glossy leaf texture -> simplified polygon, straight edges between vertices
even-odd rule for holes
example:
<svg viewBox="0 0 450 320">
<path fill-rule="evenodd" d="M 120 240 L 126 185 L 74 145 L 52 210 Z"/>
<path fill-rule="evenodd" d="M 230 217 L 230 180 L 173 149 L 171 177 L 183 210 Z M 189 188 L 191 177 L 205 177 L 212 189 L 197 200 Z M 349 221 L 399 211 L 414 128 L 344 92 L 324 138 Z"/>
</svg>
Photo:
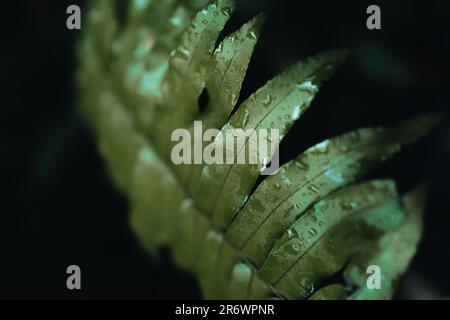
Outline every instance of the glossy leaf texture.
<svg viewBox="0 0 450 320">
<path fill-rule="evenodd" d="M 415 192 L 403 199 L 392 180 L 360 181 L 371 171 L 406 146 L 418 140 L 440 121 L 438 116 L 421 116 L 392 127 L 363 128 L 319 143 L 279 168 L 278 172 L 257 185 L 257 180 L 274 153 L 258 156 L 256 164 L 173 164 L 170 153 L 175 143 L 170 136 L 175 129 L 183 128 L 194 135 L 194 121 L 202 121 L 204 131 L 215 127 L 223 132 L 227 129 L 279 129 L 282 138 L 311 105 L 320 88 L 347 56 L 346 51 L 328 51 L 300 61 L 269 81 L 241 104 L 237 103 L 251 57 L 257 43 L 265 16 L 259 14 L 230 35 L 220 36 L 236 5 L 232 0 L 218 0 L 208 5 L 202 0 L 172 0 L 162 3 L 152 0 L 129 0 L 124 20 L 119 18 L 119 8 L 111 1 L 98 1 L 92 4 L 79 51 L 80 66 L 78 76 L 81 109 L 94 134 L 112 180 L 129 200 L 131 227 L 147 252 L 154 255 L 161 246 L 170 247 L 176 263 L 197 276 L 205 298 L 246 299 L 386 299 L 392 296 L 397 282 L 408 266 L 421 235 L 422 192 Z M 378 265 L 382 270 L 382 290 L 368 290 L 365 286 L 367 265 Z M 201 110 L 198 99 L 206 92 L 209 98 L 206 110 Z M 235 159 L 244 152 L 250 140 L 250 135 L 236 151 Z M 280 143 L 267 138 L 266 142 L 276 149 Z M 205 144 L 193 148 L 203 150 Z M 211 141 L 220 141 L 216 135 Z"/>
</svg>

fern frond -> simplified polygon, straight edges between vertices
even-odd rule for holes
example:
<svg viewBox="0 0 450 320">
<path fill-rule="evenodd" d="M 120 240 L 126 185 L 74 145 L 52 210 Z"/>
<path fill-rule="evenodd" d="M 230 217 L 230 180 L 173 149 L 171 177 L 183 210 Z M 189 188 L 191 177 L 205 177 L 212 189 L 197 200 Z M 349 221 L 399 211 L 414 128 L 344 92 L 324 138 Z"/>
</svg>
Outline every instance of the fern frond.
<svg viewBox="0 0 450 320">
<path fill-rule="evenodd" d="M 329 78 L 346 56 L 345 51 L 330 51 L 299 62 L 271 80 L 240 105 L 236 105 L 252 53 L 258 39 L 264 16 L 260 14 L 216 45 L 217 40 L 234 9 L 233 0 L 218 0 L 195 14 L 204 1 L 166 1 L 162 2 L 148 1 L 130 1 L 125 22 L 119 21 L 112 1 L 97 1 L 90 10 L 90 21 L 79 51 L 79 80 L 82 111 L 97 137 L 99 148 L 114 182 L 129 200 L 131 227 L 145 249 L 153 254 L 163 245 L 169 246 L 178 265 L 194 273 L 199 279 L 205 298 L 260 299 L 272 297 L 294 299 L 391 298 L 397 280 L 406 269 L 420 239 L 419 206 L 410 204 L 415 195 L 403 202 L 393 182 L 388 180 L 358 183 L 365 175 L 401 149 L 421 137 L 440 120 L 434 116 L 419 117 L 391 128 L 364 128 L 320 143 L 286 164 L 274 175 L 267 178 L 250 194 L 267 160 L 253 164 L 175 165 L 169 161 L 173 143 L 170 139 L 173 129 L 184 128 L 192 131 L 193 120 L 202 120 L 206 128 L 279 129 L 283 137 L 309 107 L 324 81 Z M 377 264 L 384 270 L 382 290 L 364 290 L 365 269 L 368 264 Z M 209 106 L 201 113 L 198 101 L 204 89 L 209 93 Z M 322 285 L 339 272 L 347 282 Z"/>
</svg>

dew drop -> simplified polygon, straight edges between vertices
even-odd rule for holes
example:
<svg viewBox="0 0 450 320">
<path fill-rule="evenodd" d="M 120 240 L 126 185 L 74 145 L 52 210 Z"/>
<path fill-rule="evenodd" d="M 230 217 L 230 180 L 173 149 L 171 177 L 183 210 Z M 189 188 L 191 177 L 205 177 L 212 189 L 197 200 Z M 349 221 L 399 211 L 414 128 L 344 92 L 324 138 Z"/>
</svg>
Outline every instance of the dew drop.
<svg viewBox="0 0 450 320">
<path fill-rule="evenodd" d="M 301 158 L 296 161 L 295 162 L 295 166 L 300 170 L 307 170 L 309 169 L 309 165 L 304 161 L 305 160 Z"/>
<path fill-rule="evenodd" d="M 244 119 L 243 117 L 242 127 L 245 128 L 249 122 L 249 120 L 250 116 L 248 111 L 246 108 L 245 112 Z"/>
<path fill-rule="evenodd" d="M 311 149 L 313 150 L 317 150 L 317 151 L 325 153 L 328 152 L 329 142 L 331 141 L 327 140 L 324 140 L 324 141 L 316 145 Z"/>
<path fill-rule="evenodd" d="M 223 43 L 221 42 L 218 46 L 216 50 L 215 51 L 216 54 L 220 54 L 222 52 L 223 48 Z"/>
<path fill-rule="evenodd" d="M 301 91 L 305 91 L 309 93 L 315 93 L 319 90 L 318 89 L 317 85 L 313 84 L 310 80 L 297 84 L 296 87 Z"/>
<path fill-rule="evenodd" d="M 237 280 L 241 282 L 243 282 L 248 281 L 251 277 L 252 271 L 250 268 L 250 267 L 243 263 L 237 263 L 234 267 L 232 273 L 232 277 Z"/>
<path fill-rule="evenodd" d="M 267 95 L 265 99 L 262 100 L 262 104 L 266 107 L 268 107 L 272 101 L 272 97 L 269 95 Z"/>
<path fill-rule="evenodd" d="M 283 176 L 282 178 L 282 182 L 287 186 L 291 186 L 292 184 L 292 182 L 290 178 L 286 176 Z"/>
<path fill-rule="evenodd" d="M 248 37 L 255 40 L 257 39 L 257 35 L 256 34 L 253 30 L 249 30 L 249 32 L 247 34 Z"/>
<path fill-rule="evenodd" d="M 291 229 L 289 229 L 288 228 L 287 233 L 288 238 L 292 238 L 294 235 Z"/>
<path fill-rule="evenodd" d="M 238 99 L 238 96 L 237 95 L 233 93 L 233 94 L 230 95 L 230 104 L 234 106 L 236 103 Z"/>
<path fill-rule="evenodd" d="M 175 27 L 181 27 L 182 25 L 182 19 L 178 16 L 172 16 L 174 17 L 170 18 L 170 23 Z"/>
<path fill-rule="evenodd" d="M 229 7 L 225 7 L 221 9 L 221 11 L 224 15 L 229 17 L 231 14 L 231 8 Z"/>
<path fill-rule="evenodd" d="M 182 47 L 178 49 L 178 51 L 181 55 L 182 57 L 186 59 L 189 58 L 190 54 L 190 51 L 187 49 Z"/>
<path fill-rule="evenodd" d="M 311 183 L 308 187 L 309 190 L 315 193 L 319 193 L 320 191 L 320 190 L 316 185 L 312 184 Z"/>
<path fill-rule="evenodd" d="M 149 1 L 147 0 L 134 0 L 133 3 L 134 7 L 138 10 L 142 10 L 146 8 L 145 7 L 149 4 Z"/>
<path fill-rule="evenodd" d="M 303 277 L 300 281 L 300 286 L 299 291 L 298 293 L 300 297 L 306 297 L 311 294 L 314 290 L 314 285 L 312 280 L 308 277 Z"/>
<path fill-rule="evenodd" d="M 298 106 L 295 106 L 293 110 L 291 115 L 291 119 L 294 121 L 298 119 L 299 119 L 301 110 L 301 108 L 298 104 Z"/>
</svg>

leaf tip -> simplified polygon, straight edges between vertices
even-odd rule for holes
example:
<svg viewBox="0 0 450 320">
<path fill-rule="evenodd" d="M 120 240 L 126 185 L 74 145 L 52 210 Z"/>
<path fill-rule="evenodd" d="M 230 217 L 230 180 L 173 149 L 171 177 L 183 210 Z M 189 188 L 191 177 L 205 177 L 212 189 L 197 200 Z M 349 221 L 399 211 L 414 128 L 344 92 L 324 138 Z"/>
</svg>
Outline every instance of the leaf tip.
<svg viewBox="0 0 450 320">
<path fill-rule="evenodd" d="M 267 15 L 264 13 L 260 13 L 257 15 L 251 20 L 252 28 L 259 34 L 260 31 L 264 23 L 267 18 Z"/>
</svg>

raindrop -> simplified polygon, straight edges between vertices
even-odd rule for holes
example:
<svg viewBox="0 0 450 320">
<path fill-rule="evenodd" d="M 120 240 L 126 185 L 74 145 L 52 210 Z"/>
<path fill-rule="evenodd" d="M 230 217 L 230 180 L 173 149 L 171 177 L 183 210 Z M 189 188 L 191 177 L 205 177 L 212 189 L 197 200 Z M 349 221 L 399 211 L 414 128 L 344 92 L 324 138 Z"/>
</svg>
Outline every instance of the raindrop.
<svg viewBox="0 0 450 320">
<path fill-rule="evenodd" d="M 264 100 L 262 100 L 262 104 L 266 107 L 268 107 L 272 101 L 272 97 L 269 95 L 268 94 Z"/>
<path fill-rule="evenodd" d="M 251 278 L 252 271 L 251 268 L 244 263 L 236 263 L 234 267 L 232 273 L 232 277 L 237 280 L 242 282 L 247 281 Z"/>
<path fill-rule="evenodd" d="M 318 144 L 313 147 L 313 150 L 316 150 L 321 152 L 326 153 L 328 152 L 329 140 L 324 140 L 324 141 Z"/>
<path fill-rule="evenodd" d="M 291 229 L 289 229 L 288 228 L 287 233 L 288 238 L 292 238 L 294 235 Z"/>
<path fill-rule="evenodd" d="M 292 110 L 291 118 L 293 121 L 297 120 L 300 116 L 301 107 L 298 105 L 299 106 L 295 106 L 293 112 Z"/>
<path fill-rule="evenodd" d="M 248 111 L 246 108 L 245 112 L 244 119 L 243 117 L 242 127 L 245 128 L 249 122 L 249 120 L 250 116 Z"/>
<path fill-rule="evenodd" d="M 320 191 L 320 190 L 316 185 L 312 184 L 311 183 L 308 187 L 309 190 L 315 193 L 319 193 Z"/>
<path fill-rule="evenodd" d="M 289 177 L 285 176 L 282 177 L 282 182 L 287 186 L 291 186 L 292 184 L 292 182 Z"/>
<path fill-rule="evenodd" d="M 303 277 L 300 281 L 299 296 L 302 297 L 306 297 L 311 294 L 314 290 L 314 285 L 312 281 L 309 277 Z"/>
<path fill-rule="evenodd" d="M 233 94 L 230 95 L 230 104 L 234 106 L 236 103 L 238 99 L 238 96 L 237 95 L 233 93 Z"/>
<path fill-rule="evenodd" d="M 215 51 L 216 54 L 220 54 L 222 52 L 223 48 L 223 43 L 221 42 L 218 46 L 216 50 Z"/>
<path fill-rule="evenodd" d="M 358 207 L 358 203 L 354 201 L 350 201 L 346 200 L 348 201 L 344 201 L 341 203 L 341 207 L 343 210 L 347 210 L 356 209 Z"/>
<path fill-rule="evenodd" d="M 186 59 L 189 58 L 190 54 L 190 51 L 187 49 L 182 47 L 178 49 L 178 52 L 181 53 L 182 57 Z"/>
<path fill-rule="evenodd" d="M 253 30 L 249 30 L 249 32 L 247 34 L 248 37 L 255 40 L 257 39 L 257 35 L 256 34 Z"/>
<path fill-rule="evenodd" d="M 170 23 L 175 27 L 181 27 L 182 25 L 182 21 L 181 17 L 177 16 L 172 16 L 174 17 L 170 18 Z"/>
<path fill-rule="evenodd" d="M 315 93 L 319 90 L 318 89 L 317 85 L 313 84 L 312 82 L 308 80 L 298 84 L 295 86 L 301 91 L 305 91 L 309 93 Z"/>
<path fill-rule="evenodd" d="M 221 11 L 224 15 L 229 17 L 231 14 L 231 8 L 229 7 L 225 7 L 221 9 Z"/>
<path fill-rule="evenodd" d="M 309 169 L 309 165 L 305 162 L 303 158 L 301 158 L 296 161 L 295 160 L 295 165 L 298 169 L 303 170 L 307 170 Z"/>
</svg>

